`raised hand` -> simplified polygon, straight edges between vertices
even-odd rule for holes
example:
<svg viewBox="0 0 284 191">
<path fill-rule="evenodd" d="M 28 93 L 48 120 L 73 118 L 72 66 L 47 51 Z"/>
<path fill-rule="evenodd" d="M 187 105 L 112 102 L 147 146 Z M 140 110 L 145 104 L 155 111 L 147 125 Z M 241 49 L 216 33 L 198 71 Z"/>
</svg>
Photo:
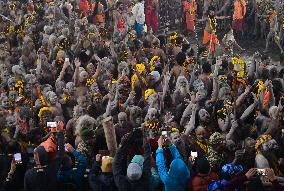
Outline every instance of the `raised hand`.
<svg viewBox="0 0 284 191">
<path fill-rule="evenodd" d="M 77 68 L 81 66 L 81 62 L 80 62 L 79 58 L 76 58 L 74 62 L 75 64 L 76 69 Z"/>
</svg>

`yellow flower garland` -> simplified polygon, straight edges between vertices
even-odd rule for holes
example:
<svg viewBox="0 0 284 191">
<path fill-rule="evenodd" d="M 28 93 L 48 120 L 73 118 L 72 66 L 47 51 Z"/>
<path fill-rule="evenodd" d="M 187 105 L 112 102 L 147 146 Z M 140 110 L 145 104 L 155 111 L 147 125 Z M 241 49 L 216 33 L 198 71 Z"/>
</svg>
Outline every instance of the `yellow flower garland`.
<svg viewBox="0 0 284 191">
<path fill-rule="evenodd" d="M 42 120 L 42 116 L 43 112 L 47 111 L 52 112 L 49 107 L 42 107 L 39 112 L 38 115 L 38 116 L 40 120 L 41 122 Z"/>
<path fill-rule="evenodd" d="M 155 70 L 155 62 L 161 59 L 160 58 L 159 56 L 155 56 L 150 60 L 149 64 L 150 66 L 150 70 L 151 72 Z"/>
<path fill-rule="evenodd" d="M 86 86 L 89 87 L 93 85 L 96 81 L 95 79 L 91 78 L 89 79 L 87 79 Z"/>
<path fill-rule="evenodd" d="M 15 87 L 20 97 L 21 96 L 23 95 L 24 84 L 23 86 L 23 81 L 20 80 L 16 82 Z"/>
<path fill-rule="evenodd" d="M 262 80 L 259 80 L 257 85 L 258 89 L 256 97 L 257 96 L 258 98 L 261 92 L 264 87 L 264 84 Z"/>
<path fill-rule="evenodd" d="M 176 39 L 178 35 L 177 32 L 175 32 L 171 34 L 169 38 L 171 39 L 169 40 L 175 40 Z"/>
<path fill-rule="evenodd" d="M 160 127 L 159 121 L 155 120 L 153 121 L 149 122 L 151 121 L 146 121 L 145 126 L 146 128 L 151 129 L 159 129 Z"/>
<path fill-rule="evenodd" d="M 233 65 L 241 65 L 241 67 L 240 71 L 237 71 L 237 77 L 242 78 L 244 77 L 245 73 L 245 64 L 243 60 L 239 57 L 233 57 L 232 60 Z"/>
<path fill-rule="evenodd" d="M 150 96 L 153 94 L 154 94 L 157 92 L 153 89 L 147 89 L 144 94 L 144 97 L 146 101 L 147 101 L 147 100 L 149 97 Z"/>
<path fill-rule="evenodd" d="M 208 145 L 207 144 L 209 143 L 204 144 L 201 142 L 197 140 L 196 141 L 197 145 L 206 153 L 208 152 Z"/>
<path fill-rule="evenodd" d="M 213 33 L 216 33 L 217 24 L 217 20 L 214 16 L 214 18 L 210 18 L 208 15 L 210 29 L 211 29 Z"/>
<path fill-rule="evenodd" d="M 66 103 L 70 100 L 71 96 L 66 94 L 65 94 L 63 98 L 64 103 Z"/>
<path fill-rule="evenodd" d="M 45 99 L 44 98 L 42 94 L 41 96 L 40 94 L 39 99 L 42 105 L 46 105 Z"/>
</svg>

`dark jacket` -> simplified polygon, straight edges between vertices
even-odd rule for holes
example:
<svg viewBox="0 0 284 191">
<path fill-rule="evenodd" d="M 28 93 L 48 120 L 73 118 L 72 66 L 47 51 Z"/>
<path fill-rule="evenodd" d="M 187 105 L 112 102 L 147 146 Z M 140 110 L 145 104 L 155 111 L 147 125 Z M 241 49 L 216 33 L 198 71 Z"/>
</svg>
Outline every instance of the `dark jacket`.
<svg viewBox="0 0 284 191">
<path fill-rule="evenodd" d="M 118 190 L 114 182 L 114 178 L 112 173 L 103 173 L 102 171 L 99 163 L 95 161 L 91 170 L 90 171 L 88 179 L 89 184 L 90 188 L 90 191 L 116 191 Z"/>
<path fill-rule="evenodd" d="M 151 170 L 151 163 L 150 150 L 150 146 L 148 143 L 144 145 L 144 155 L 143 172 L 142 177 L 137 181 L 132 181 L 128 180 L 127 176 L 125 176 L 123 168 L 123 163 L 126 159 L 129 145 L 122 145 L 118 150 L 113 161 L 113 171 L 114 179 L 119 191 L 145 191 L 149 190 L 149 186 Z"/>
<path fill-rule="evenodd" d="M 50 162 L 47 167 L 39 168 L 33 168 L 27 171 L 25 175 L 24 182 L 24 190 L 27 191 L 48 191 L 52 190 L 53 191 L 57 191 L 58 189 L 57 180 L 57 176 L 64 153 L 64 138 L 63 133 L 57 133 L 57 140 L 58 150 L 57 155 L 55 160 Z"/>
<path fill-rule="evenodd" d="M 224 187 L 224 191 L 235 191 L 238 186 L 243 184 L 246 181 L 248 181 L 247 177 L 244 175 L 242 176 L 241 176 L 234 178 L 227 183 Z M 277 180 L 274 180 L 272 183 L 272 185 L 271 190 L 280 191 L 284 191 L 284 189 L 279 183 Z"/>
<path fill-rule="evenodd" d="M 86 157 L 82 154 L 79 152 L 75 150 L 72 154 L 75 158 L 78 163 L 74 169 L 62 170 L 61 169 L 58 171 L 57 178 L 59 183 L 75 183 L 79 191 L 83 189 L 83 184 L 82 186 L 84 175 L 85 170 L 86 172 L 87 161 Z"/>
<path fill-rule="evenodd" d="M 2 191 L 2 189 L 5 191 L 9 191 L 11 190 L 16 191 L 22 189 L 24 185 L 24 179 L 25 173 L 27 169 L 28 163 L 28 156 L 25 154 L 21 154 L 22 156 L 22 164 L 17 164 L 17 166 L 15 172 L 14 172 L 12 177 L 9 181 L 3 180 L 3 185 L 1 185 L 0 191 Z M 0 166 L 5 165 L 5 162 L 7 162 L 6 164 L 8 168 L 5 174 L 5 175 L 4 179 L 6 177 L 10 168 L 11 160 L 12 159 L 7 156 L 6 159 L 8 161 L 5 161 L 5 159 L 1 157 L 2 159 L 0 163 L 1 164 Z M 1 181 L 2 183 L 2 180 Z"/>
</svg>

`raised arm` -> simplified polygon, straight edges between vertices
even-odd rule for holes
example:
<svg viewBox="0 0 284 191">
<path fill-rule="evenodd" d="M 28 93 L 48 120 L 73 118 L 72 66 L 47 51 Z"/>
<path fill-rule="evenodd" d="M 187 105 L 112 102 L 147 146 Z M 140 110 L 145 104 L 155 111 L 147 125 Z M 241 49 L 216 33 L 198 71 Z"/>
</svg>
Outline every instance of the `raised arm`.
<svg viewBox="0 0 284 191">
<path fill-rule="evenodd" d="M 244 100 L 250 92 L 251 86 L 247 86 L 244 92 L 245 93 L 243 93 L 237 98 L 236 103 L 236 107 L 240 106 L 243 102 Z"/>
<path fill-rule="evenodd" d="M 101 71 L 101 62 L 99 61 L 97 66 L 95 74 L 91 77 L 96 80 L 97 80 L 98 77 Z"/>
<path fill-rule="evenodd" d="M 244 112 L 240 118 L 243 122 L 253 111 L 258 105 L 259 104 L 259 100 L 254 93 L 252 93 L 254 97 L 254 103 L 249 106 Z"/>
<path fill-rule="evenodd" d="M 162 182 L 165 182 L 166 181 L 168 177 L 167 168 L 165 163 L 164 152 L 162 145 L 163 145 L 163 137 L 161 136 L 158 141 L 158 146 L 159 146 L 157 150 L 156 151 L 156 163 L 158 171 L 158 173 Z"/>
<path fill-rule="evenodd" d="M 232 123 L 231 128 L 227 135 L 226 136 L 226 140 L 233 140 L 233 136 L 235 132 L 235 131 L 238 127 L 238 124 L 236 120 L 233 120 Z"/>
<path fill-rule="evenodd" d="M 75 64 L 75 71 L 73 77 L 74 83 L 77 88 L 79 85 L 79 77 L 80 73 L 79 69 L 81 65 L 81 63 L 79 59 L 77 57 L 74 62 Z"/>
<path fill-rule="evenodd" d="M 197 109 L 197 105 L 195 104 L 193 104 L 191 117 L 189 122 L 185 126 L 186 129 L 184 134 L 188 136 L 191 132 L 193 129 L 194 131 L 195 125 L 195 121 Z"/>
<path fill-rule="evenodd" d="M 56 81 L 62 81 L 64 79 L 65 73 L 65 72 L 67 68 L 70 64 L 70 62 L 65 60 L 64 64 L 63 65 L 62 69 Z"/>
<path fill-rule="evenodd" d="M 123 169 L 123 162 L 126 158 L 128 146 L 126 145 L 129 145 L 129 139 L 130 137 L 128 133 L 123 139 L 121 142 L 121 146 L 119 147 L 113 160 L 113 166 L 112 164 L 114 180 L 119 190 L 126 190 L 128 189 L 124 186 L 127 186 L 127 180 L 124 174 Z"/>
</svg>

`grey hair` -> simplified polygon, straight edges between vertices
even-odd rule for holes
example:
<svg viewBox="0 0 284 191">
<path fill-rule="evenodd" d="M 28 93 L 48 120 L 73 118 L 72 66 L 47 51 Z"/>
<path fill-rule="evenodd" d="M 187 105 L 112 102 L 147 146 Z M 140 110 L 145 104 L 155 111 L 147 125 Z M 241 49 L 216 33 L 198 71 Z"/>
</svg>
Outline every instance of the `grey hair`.
<svg viewBox="0 0 284 191">
<path fill-rule="evenodd" d="M 84 115 L 80 117 L 79 117 L 77 121 L 76 122 L 75 135 L 80 135 L 82 130 L 85 129 L 93 129 L 94 125 L 95 125 L 96 121 L 93 117 L 91 117 L 88 115 Z"/>
</svg>

